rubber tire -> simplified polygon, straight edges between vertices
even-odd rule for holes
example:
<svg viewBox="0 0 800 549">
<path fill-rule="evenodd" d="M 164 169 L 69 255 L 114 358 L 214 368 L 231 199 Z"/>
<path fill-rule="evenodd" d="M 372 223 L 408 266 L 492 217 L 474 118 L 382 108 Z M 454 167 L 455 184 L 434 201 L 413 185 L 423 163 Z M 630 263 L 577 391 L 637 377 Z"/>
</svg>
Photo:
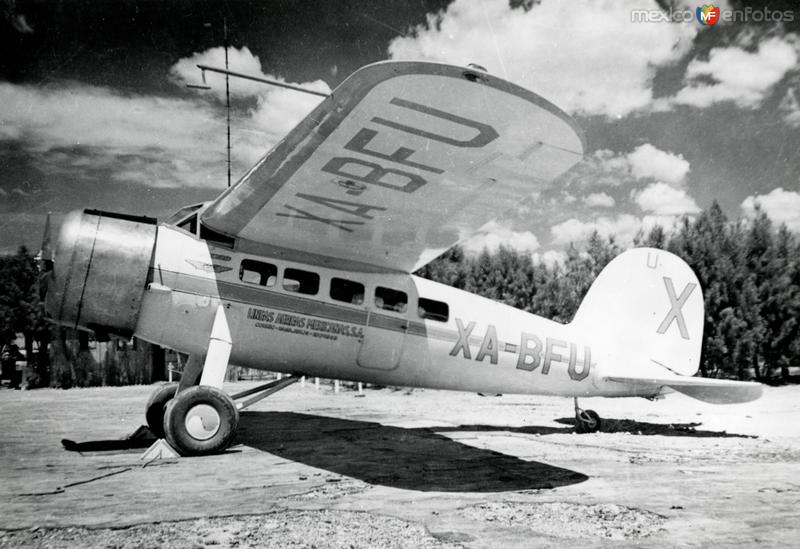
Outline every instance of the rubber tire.
<svg viewBox="0 0 800 549">
<path fill-rule="evenodd" d="M 576 431 L 579 433 L 589 433 L 598 432 L 601 428 L 602 422 L 600 417 L 594 410 L 582 410 L 580 414 L 576 418 Z"/>
<path fill-rule="evenodd" d="M 180 392 L 167 404 L 164 422 L 166 441 L 182 455 L 187 456 L 207 455 L 220 452 L 227 448 L 235 436 L 239 418 L 239 413 L 232 399 L 222 391 L 213 387 L 201 386 L 195 386 Z M 185 419 L 188 412 L 194 407 L 201 404 L 212 406 L 220 417 L 220 423 L 218 431 L 209 439 L 201 440 L 192 437 L 186 428 Z"/>
<path fill-rule="evenodd" d="M 160 386 L 152 393 L 146 405 L 145 416 L 148 428 L 158 438 L 164 438 L 164 423 L 165 409 L 168 403 L 175 395 L 178 385 L 177 383 L 171 383 Z"/>
</svg>

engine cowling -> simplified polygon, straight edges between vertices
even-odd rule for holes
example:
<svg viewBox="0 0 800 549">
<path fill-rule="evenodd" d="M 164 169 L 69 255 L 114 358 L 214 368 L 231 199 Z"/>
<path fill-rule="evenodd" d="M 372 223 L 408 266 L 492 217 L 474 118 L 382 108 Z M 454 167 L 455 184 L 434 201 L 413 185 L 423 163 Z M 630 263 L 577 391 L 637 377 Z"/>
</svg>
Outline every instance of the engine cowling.
<svg viewBox="0 0 800 549">
<path fill-rule="evenodd" d="M 67 326 L 129 337 L 133 334 L 139 314 L 155 247 L 157 228 L 156 219 L 92 210 L 78 210 L 69 213 L 61 227 L 55 253 L 53 270 L 46 298 L 46 310 L 55 322 Z"/>
</svg>

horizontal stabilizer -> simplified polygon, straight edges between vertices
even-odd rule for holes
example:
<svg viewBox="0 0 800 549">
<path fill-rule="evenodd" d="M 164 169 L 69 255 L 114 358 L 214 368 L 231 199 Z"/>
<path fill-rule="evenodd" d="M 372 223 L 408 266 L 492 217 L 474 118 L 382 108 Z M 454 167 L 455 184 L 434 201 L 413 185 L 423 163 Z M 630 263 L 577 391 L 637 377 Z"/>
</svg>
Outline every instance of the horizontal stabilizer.
<svg viewBox="0 0 800 549">
<path fill-rule="evenodd" d="M 606 377 L 605 380 L 630 385 L 644 389 L 648 388 L 657 389 L 665 386 L 699 400 L 716 404 L 728 404 L 748 402 L 758 399 L 762 395 L 763 387 L 760 383 L 703 378 L 699 377 L 666 376 L 661 378 L 647 377 Z"/>
</svg>

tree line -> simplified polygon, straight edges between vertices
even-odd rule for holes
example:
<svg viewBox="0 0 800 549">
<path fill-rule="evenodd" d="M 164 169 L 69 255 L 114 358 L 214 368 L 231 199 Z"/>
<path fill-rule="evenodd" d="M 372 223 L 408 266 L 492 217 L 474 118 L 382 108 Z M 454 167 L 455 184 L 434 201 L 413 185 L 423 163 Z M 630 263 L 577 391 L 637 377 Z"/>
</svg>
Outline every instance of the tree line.
<svg viewBox="0 0 800 549">
<path fill-rule="evenodd" d="M 751 220 L 729 220 L 716 202 L 697 216 L 683 218 L 677 227 L 669 232 L 658 226 L 635 237 L 633 245 L 665 249 L 683 258 L 696 273 L 703 289 L 705 304 L 704 339 L 699 373 L 707 377 L 791 381 L 791 366 L 800 366 L 800 241 L 784 224 L 776 228 L 765 213 L 758 210 Z M 5 347 L 22 333 L 29 364 L 26 373 L 28 386 L 76 386 L 148 383 L 164 377 L 163 352 L 145 343 L 116 341 L 104 346 L 104 356 L 93 359 L 87 335 L 54 326 L 46 321 L 37 265 L 31 253 L 22 246 L 15 255 L 0 257 L 0 346 Z M 593 233 L 584 243 L 570 245 L 564 261 L 549 265 L 533 261 L 530 254 L 504 247 L 469 257 L 460 246 L 454 247 L 416 274 L 561 322 L 569 322 L 598 273 L 624 249 L 612 238 Z M 34 348 L 46 350 L 35 354 Z"/>
<path fill-rule="evenodd" d="M 791 381 L 791 366 L 800 366 L 800 246 L 797 237 L 783 224 L 776 228 L 761 209 L 749 220 L 729 220 L 718 204 L 714 203 L 694 218 L 686 217 L 670 232 L 659 226 L 635 236 L 633 246 L 665 249 L 684 259 L 696 273 L 703 290 L 705 305 L 704 334 L 699 374 L 705 377 Z M 533 261 L 530 254 L 503 247 L 492 253 L 486 250 L 471 258 L 459 247 L 454 247 L 416 274 L 564 323 L 571 320 L 592 283 L 601 270 L 624 249 L 611 237 L 605 238 L 594 232 L 583 245 L 570 245 L 564 262 L 551 265 Z"/>
<path fill-rule="evenodd" d="M 53 327 L 46 320 L 44 311 L 43 292 L 39 284 L 39 271 L 35 257 L 22 245 L 15 254 L 0 258 L 0 351 L 2 351 L 2 372 L 5 379 L 12 375 L 15 360 L 22 358 L 22 354 L 14 343 L 18 334 L 22 334 L 24 340 L 23 349 L 28 361 L 28 384 L 34 386 L 48 386 L 51 382 L 48 353 L 34 353 L 34 347 L 44 349 L 48 348 Z"/>
</svg>

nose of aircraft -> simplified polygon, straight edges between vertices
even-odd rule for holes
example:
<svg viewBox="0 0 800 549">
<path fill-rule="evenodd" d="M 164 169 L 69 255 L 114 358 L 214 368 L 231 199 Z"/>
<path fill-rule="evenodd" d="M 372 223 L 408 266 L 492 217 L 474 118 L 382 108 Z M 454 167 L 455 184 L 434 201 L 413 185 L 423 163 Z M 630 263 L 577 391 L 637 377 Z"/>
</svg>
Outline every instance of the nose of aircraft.
<svg viewBox="0 0 800 549">
<path fill-rule="evenodd" d="M 46 310 L 55 322 L 75 328 L 82 328 L 129 337 L 134 331 L 151 264 L 157 231 L 156 219 L 91 210 L 76 210 L 67 215 L 61 227 L 53 259 L 54 263 L 45 302 Z"/>
</svg>

